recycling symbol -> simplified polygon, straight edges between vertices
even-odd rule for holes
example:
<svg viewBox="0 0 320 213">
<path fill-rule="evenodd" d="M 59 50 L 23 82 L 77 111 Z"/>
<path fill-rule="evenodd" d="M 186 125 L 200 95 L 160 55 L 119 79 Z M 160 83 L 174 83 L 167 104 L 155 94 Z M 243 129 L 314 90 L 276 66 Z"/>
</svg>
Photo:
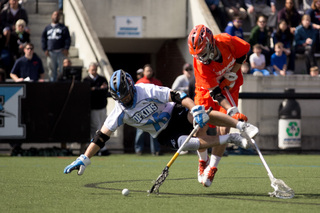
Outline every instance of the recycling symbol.
<svg viewBox="0 0 320 213">
<path fill-rule="evenodd" d="M 293 136 L 297 137 L 298 136 L 300 132 L 300 128 L 298 126 L 297 122 L 290 122 L 286 130 L 286 131 L 288 135 L 289 136 Z"/>
</svg>

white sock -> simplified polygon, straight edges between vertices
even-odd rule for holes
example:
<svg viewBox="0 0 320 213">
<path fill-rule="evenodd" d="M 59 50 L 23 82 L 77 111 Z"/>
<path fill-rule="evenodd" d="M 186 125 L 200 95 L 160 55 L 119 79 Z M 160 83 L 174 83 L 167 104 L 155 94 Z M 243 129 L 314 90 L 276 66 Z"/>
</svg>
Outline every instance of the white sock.
<svg viewBox="0 0 320 213">
<path fill-rule="evenodd" d="M 229 137 L 228 133 L 227 135 L 219 135 L 219 142 L 221 145 L 226 144 L 229 138 Z"/>
<path fill-rule="evenodd" d="M 207 150 L 203 151 L 205 152 L 201 152 L 197 151 L 199 158 L 199 160 L 202 160 L 207 161 Z"/>
<path fill-rule="evenodd" d="M 209 163 L 210 167 L 217 167 L 221 159 L 221 157 L 215 155 L 211 155 L 210 164 Z"/>
</svg>

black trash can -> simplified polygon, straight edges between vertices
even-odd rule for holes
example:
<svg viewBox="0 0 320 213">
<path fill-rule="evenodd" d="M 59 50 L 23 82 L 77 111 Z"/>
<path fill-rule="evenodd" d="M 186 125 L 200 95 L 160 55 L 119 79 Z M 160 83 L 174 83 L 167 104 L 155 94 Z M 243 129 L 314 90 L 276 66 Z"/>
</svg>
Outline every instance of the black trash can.
<svg viewBox="0 0 320 213">
<path fill-rule="evenodd" d="M 290 88 L 286 88 L 285 92 L 290 97 L 286 99 L 280 104 L 278 114 L 279 112 L 278 131 L 278 145 L 280 149 L 300 148 L 301 146 L 301 111 L 299 103 L 293 98 L 293 94 L 295 93 L 295 90 Z M 292 98 L 290 98 L 291 94 Z"/>
</svg>

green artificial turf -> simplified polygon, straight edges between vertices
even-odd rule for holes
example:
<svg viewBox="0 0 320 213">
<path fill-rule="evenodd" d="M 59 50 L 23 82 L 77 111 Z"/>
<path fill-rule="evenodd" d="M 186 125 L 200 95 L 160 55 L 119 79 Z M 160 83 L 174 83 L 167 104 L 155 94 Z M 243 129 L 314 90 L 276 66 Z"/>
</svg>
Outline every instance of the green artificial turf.
<svg viewBox="0 0 320 213">
<path fill-rule="evenodd" d="M 215 179 L 211 187 L 205 188 L 197 182 L 197 156 L 193 154 L 179 156 L 169 170 L 169 175 L 160 189 L 160 195 L 152 194 L 148 196 L 147 190 L 151 189 L 152 183 L 160 174 L 172 156 L 172 153 L 157 157 L 149 155 L 138 156 L 131 154 L 124 155 L 114 154 L 107 157 L 94 157 L 91 164 L 82 176 L 78 176 L 75 171 L 67 175 L 63 173 L 64 167 L 71 163 L 77 157 L 0 157 L 0 212 L 87 212 L 91 213 L 100 212 L 172 212 L 176 213 L 201 212 L 305 212 L 320 212 L 320 155 L 268 155 L 264 156 L 271 170 L 276 178 L 281 179 L 294 190 L 296 195 L 293 199 L 282 199 L 269 197 L 268 193 L 273 191 L 267 173 L 258 156 L 232 156 L 224 157 L 220 162 Z M 123 196 L 121 192 L 123 188 L 128 188 L 130 192 L 129 196 Z"/>
</svg>

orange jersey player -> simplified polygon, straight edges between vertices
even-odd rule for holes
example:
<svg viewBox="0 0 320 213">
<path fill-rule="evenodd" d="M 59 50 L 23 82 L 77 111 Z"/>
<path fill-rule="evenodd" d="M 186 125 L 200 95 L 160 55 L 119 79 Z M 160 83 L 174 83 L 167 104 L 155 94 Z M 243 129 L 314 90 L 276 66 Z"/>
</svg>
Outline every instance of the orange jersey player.
<svg viewBox="0 0 320 213">
<path fill-rule="evenodd" d="M 246 59 L 247 53 L 251 46 L 245 41 L 235 36 L 231 36 L 225 33 L 214 35 L 208 28 L 203 25 L 197 25 L 190 32 L 188 39 L 189 52 L 194 58 L 193 64 L 196 82 L 195 97 L 195 103 L 198 105 L 204 105 L 207 110 L 211 106 L 215 110 L 223 112 L 235 118 L 247 121 L 247 117 L 239 112 L 236 106 L 231 106 L 231 102 L 227 100 L 224 87 L 228 88 L 236 104 L 238 103 L 239 88 L 243 83 L 243 77 L 240 69 L 242 64 Z M 198 177 L 198 181 L 207 187 L 211 185 L 215 174 L 217 170 L 217 166 L 225 150 L 226 146 L 220 146 L 212 149 L 211 160 L 207 155 L 207 150 L 198 150 L 199 160 Z M 217 127 L 217 133 L 220 135 L 224 135 L 228 133 L 231 128 L 221 127 Z M 202 131 L 206 131 L 206 127 L 200 130 Z M 210 123 L 209 126 L 214 127 Z"/>
</svg>

